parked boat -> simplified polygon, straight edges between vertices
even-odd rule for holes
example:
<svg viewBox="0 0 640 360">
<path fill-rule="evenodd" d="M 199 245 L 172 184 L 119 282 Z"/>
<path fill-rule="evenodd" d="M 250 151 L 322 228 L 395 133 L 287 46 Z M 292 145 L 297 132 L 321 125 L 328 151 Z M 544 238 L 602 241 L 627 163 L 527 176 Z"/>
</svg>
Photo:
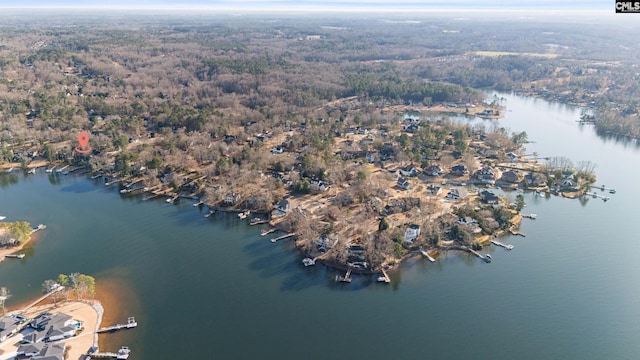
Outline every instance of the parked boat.
<svg viewBox="0 0 640 360">
<path fill-rule="evenodd" d="M 215 210 L 212 209 L 203 216 L 206 218 L 207 218 L 215 213 Z"/>
<path fill-rule="evenodd" d="M 0 216 L 0 221 L 4 220 L 5 218 L 6 220 L 6 216 Z"/>
<path fill-rule="evenodd" d="M 250 215 L 250 211 L 248 209 L 247 211 L 239 213 L 238 216 L 240 219 L 244 219 L 248 217 Z"/>
<path fill-rule="evenodd" d="M 484 258 L 485 260 L 485 262 L 490 263 L 492 260 L 492 258 L 490 254 L 486 254 Z"/>
<path fill-rule="evenodd" d="M 609 192 L 611 194 L 615 194 L 616 192 L 616 190 L 614 189 L 610 189 Z"/>
<path fill-rule="evenodd" d="M 304 258 L 302 261 L 305 267 L 311 266 L 315 265 L 315 260 L 311 258 Z"/>
</svg>

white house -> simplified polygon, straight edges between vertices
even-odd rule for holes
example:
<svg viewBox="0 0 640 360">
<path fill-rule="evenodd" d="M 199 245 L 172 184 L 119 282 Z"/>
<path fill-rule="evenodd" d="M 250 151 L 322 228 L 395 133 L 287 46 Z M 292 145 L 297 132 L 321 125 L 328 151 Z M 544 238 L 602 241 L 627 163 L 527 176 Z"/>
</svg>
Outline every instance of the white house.
<svg viewBox="0 0 640 360">
<path fill-rule="evenodd" d="M 404 236 L 404 241 L 402 242 L 412 244 L 417 237 L 419 236 L 420 232 L 420 226 L 415 224 L 411 224 L 405 231 Z"/>
</svg>

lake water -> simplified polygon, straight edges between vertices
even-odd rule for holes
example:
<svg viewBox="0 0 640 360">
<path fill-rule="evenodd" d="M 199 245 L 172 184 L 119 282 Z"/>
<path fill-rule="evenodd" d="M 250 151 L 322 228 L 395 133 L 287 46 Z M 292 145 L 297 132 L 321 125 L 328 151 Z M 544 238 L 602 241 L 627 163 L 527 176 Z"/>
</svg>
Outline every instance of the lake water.
<svg viewBox="0 0 640 360">
<path fill-rule="evenodd" d="M 41 282 L 60 273 L 80 272 L 95 275 L 107 306 L 107 321 L 125 321 L 127 316 L 135 315 L 140 327 L 100 338 L 103 350 L 115 350 L 124 344 L 133 349 L 131 359 L 243 358 L 280 359 L 296 358 L 433 359 L 636 359 L 640 357 L 640 281 L 636 278 L 640 270 L 637 215 L 640 151 L 635 142 L 622 142 L 596 136 L 592 127 L 577 125 L 580 109 L 501 93 L 509 110 L 499 124 L 515 131 L 526 130 L 532 142 L 527 150 L 545 156 L 566 156 L 575 161 L 588 160 L 597 163 L 598 182 L 617 189 L 610 202 L 535 198 L 528 193 L 525 212 L 538 213 L 538 221 L 525 220 L 520 230 L 528 236 L 506 238 L 516 249 L 489 248 L 494 261 L 487 265 L 478 259 L 452 253 L 432 264 L 417 258 L 406 263 L 387 286 L 375 283 L 372 278 L 357 277 L 348 285 L 334 283 L 334 272 L 321 266 L 305 269 L 288 241 L 273 243 L 259 235 L 261 229 L 237 220 L 235 216 L 216 215 L 207 219 L 185 199 L 176 204 L 121 197 L 116 188 L 105 188 L 101 183 L 78 177 L 0 175 L 0 215 L 48 226 L 24 259 L 0 263 L 0 285 L 9 287 L 14 295 L 10 303 L 18 304 L 39 296 Z"/>
</svg>

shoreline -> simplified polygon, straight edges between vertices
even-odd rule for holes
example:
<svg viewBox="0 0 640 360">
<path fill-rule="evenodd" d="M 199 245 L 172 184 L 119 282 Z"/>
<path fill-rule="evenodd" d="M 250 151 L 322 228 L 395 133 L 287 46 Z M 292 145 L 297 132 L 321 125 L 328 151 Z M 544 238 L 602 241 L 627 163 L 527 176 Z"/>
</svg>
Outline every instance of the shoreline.
<svg viewBox="0 0 640 360">
<path fill-rule="evenodd" d="M 97 331 L 100 327 L 104 311 L 101 303 L 97 300 L 86 301 L 72 300 L 64 300 L 55 304 L 50 302 L 38 305 L 26 310 L 22 315 L 32 318 L 44 312 L 63 313 L 70 315 L 74 319 L 83 322 L 83 329 L 81 333 L 77 335 L 54 343 L 63 343 L 66 345 L 67 359 L 81 359 L 91 347 L 98 345 L 98 335 Z M 7 341 L 0 347 L 0 351 L 7 353 L 15 351 L 20 344 L 12 341 Z M 6 313 L 11 314 L 22 313 L 22 309 L 18 308 Z"/>
<path fill-rule="evenodd" d="M 7 259 L 4 257 L 7 255 L 11 255 L 22 250 L 29 247 L 26 246 L 28 245 L 38 241 L 39 237 L 36 232 L 35 232 L 30 235 L 30 239 L 26 241 L 15 247 L 3 248 L 0 249 L 0 263 Z"/>
</svg>

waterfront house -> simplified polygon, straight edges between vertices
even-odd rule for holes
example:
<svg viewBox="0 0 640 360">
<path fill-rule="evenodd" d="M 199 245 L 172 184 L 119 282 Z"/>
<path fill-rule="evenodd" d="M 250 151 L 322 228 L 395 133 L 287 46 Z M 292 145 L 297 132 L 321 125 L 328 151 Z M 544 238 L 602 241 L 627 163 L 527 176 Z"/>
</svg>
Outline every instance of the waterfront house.
<svg viewBox="0 0 640 360">
<path fill-rule="evenodd" d="M 429 176 L 436 176 L 440 175 L 445 172 L 444 171 L 439 165 L 435 164 L 428 167 L 424 170 L 424 173 Z"/>
<path fill-rule="evenodd" d="M 406 179 L 401 177 L 397 180 L 397 185 L 400 189 L 407 190 L 411 189 L 412 188 L 412 184 Z"/>
<path fill-rule="evenodd" d="M 477 179 L 485 183 L 493 183 L 495 179 L 495 172 L 491 167 L 487 166 L 485 166 L 477 171 L 475 175 Z"/>
<path fill-rule="evenodd" d="M 512 152 L 510 152 L 506 154 L 507 158 L 512 162 L 517 162 L 515 161 L 519 160 L 519 156 L 516 154 Z"/>
<path fill-rule="evenodd" d="M 240 194 L 234 193 L 230 194 L 228 194 L 224 197 L 223 201 L 223 205 L 227 206 L 231 206 L 238 202 L 239 201 L 241 197 Z"/>
<path fill-rule="evenodd" d="M 82 323 L 63 313 L 59 313 L 52 315 L 51 313 L 45 312 L 33 319 L 29 326 L 30 327 L 38 332 L 44 332 L 44 341 L 55 341 L 74 336 L 76 331 L 82 327 Z"/>
<path fill-rule="evenodd" d="M 480 193 L 480 196 L 482 200 L 482 201 L 488 204 L 498 204 L 499 200 L 499 197 L 492 192 L 485 190 Z"/>
<path fill-rule="evenodd" d="M 58 343 L 54 344 L 48 344 L 44 346 L 38 355 L 31 358 L 33 360 L 64 360 L 64 354 L 66 347 L 63 343 Z"/>
<path fill-rule="evenodd" d="M 526 180 L 527 185 L 537 187 L 545 186 L 546 184 L 546 180 L 545 176 L 539 173 L 529 173 L 524 176 L 525 182 Z"/>
<path fill-rule="evenodd" d="M 10 316 L 5 316 L 0 319 L 0 342 L 4 341 L 18 332 L 19 328 L 20 321 L 14 317 Z"/>
<path fill-rule="evenodd" d="M 466 166 L 461 164 L 459 165 L 454 165 L 451 169 L 451 174 L 455 176 L 462 176 L 468 174 L 469 172 Z"/>
<path fill-rule="evenodd" d="M 32 344 L 24 344 L 19 346 L 16 355 L 18 357 L 33 357 L 39 355 L 45 345 L 44 343 L 34 343 Z"/>
<path fill-rule="evenodd" d="M 403 242 L 406 243 L 412 244 L 417 237 L 419 236 L 420 232 L 420 226 L 415 224 L 411 224 L 405 231 L 404 235 L 404 239 Z"/>
<path fill-rule="evenodd" d="M 290 205 L 289 201 L 286 199 L 285 199 L 281 201 L 276 205 L 275 209 L 284 215 L 285 214 L 289 211 Z"/>
<path fill-rule="evenodd" d="M 520 177 L 517 171 L 513 170 L 509 170 L 501 174 L 502 175 L 501 179 L 503 182 L 515 184 L 519 182 L 520 181 Z"/>
</svg>

